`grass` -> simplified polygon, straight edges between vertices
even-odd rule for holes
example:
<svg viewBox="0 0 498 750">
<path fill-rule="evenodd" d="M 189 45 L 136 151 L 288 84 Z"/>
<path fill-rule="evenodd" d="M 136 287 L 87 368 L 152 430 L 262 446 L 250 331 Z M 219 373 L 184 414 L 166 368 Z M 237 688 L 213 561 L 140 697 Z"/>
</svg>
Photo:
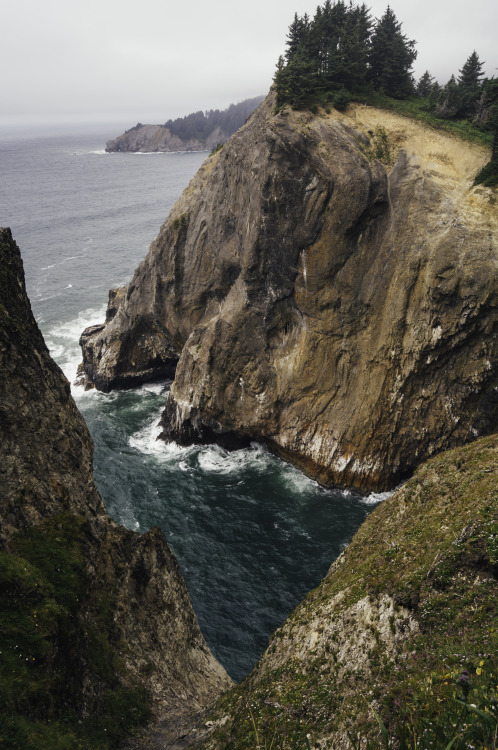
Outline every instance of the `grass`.
<svg viewBox="0 0 498 750">
<path fill-rule="evenodd" d="M 492 131 L 482 130 L 476 127 L 469 121 L 464 119 L 458 120 L 452 120 L 437 117 L 429 108 L 429 100 L 417 97 L 402 100 L 394 99 L 376 91 L 368 91 L 363 94 L 352 96 L 352 100 L 358 102 L 397 113 L 422 122 L 430 127 L 450 133 L 464 140 L 482 145 L 491 148 L 493 137 Z"/>
</svg>

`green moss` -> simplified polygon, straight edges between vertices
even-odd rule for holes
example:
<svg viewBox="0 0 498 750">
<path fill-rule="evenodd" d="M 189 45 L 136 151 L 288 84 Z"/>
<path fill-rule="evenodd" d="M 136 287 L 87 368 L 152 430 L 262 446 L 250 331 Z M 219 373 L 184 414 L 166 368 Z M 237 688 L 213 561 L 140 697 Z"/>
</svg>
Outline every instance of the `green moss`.
<svg viewBox="0 0 498 750">
<path fill-rule="evenodd" d="M 149 702 L 144 690 L 126 676 L 112 632 L 112 597 L 90 597 L 84 559 L 86 520 L 67 514 L 62 514 L 37 526 L 16 533 L 11 542 L 12 554 L 0 551 L 0 744 L 1 748 L 46 749 L 116 748 L 128 732 L 150 717 Z M 96 699 L 86 718 L 81 715 L 81 688 L 84 675 L 98 684 Z M 92 611 L 92 622 L 88 621 L 87 611 Z"/>
<path fill-rule="evenodd" d="M 181 229 L 186 227 L 188 223 L 188 220 L 186 214 L 181 214 L 181 215 L 175 218 L 172 223 L 173 229 L 178 232 Z"/>
</svg>

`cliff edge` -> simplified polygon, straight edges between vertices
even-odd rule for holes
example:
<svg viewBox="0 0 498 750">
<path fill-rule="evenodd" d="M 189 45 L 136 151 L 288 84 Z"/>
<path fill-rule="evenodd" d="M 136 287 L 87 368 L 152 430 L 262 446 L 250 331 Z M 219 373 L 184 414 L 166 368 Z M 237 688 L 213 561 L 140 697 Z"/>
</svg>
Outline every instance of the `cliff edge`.
<svg viewBox="0 0 498 750">
<path fill-rule="evenodd" d="M 82 337 L 86 383 L 107 391 L 177 371 L 163 417 L 163 437 L 183 443 L 216 441 L 230 448 L 258 439 L 323 483 L 380 489 L 392 487 L 427 456 L 497 429 L 497 245 L 498 213 L 495 193 L 489 188 L 472 188 L 473 177 L 487 157 L 487 151 L 403 117 L 359 105 L 351 106 L 346 114 L 275 112 L 272 94 L 219 152 L 207 159 L 174 208 L 127 288 L 113 291 L 106 324 L 87 329 Z"/>
<path fill-rule="evenodd" d="M 0 229 L 0 413 L 1 481 L 0 504 L 0 741 L 7 747 L 22 747 L 28 750 L 44 747 L 111 748 L 136 726 L 149 718 L 151 709 L 158 715 L 175 718 L 205 708 L 232 682 L 212 655 L 201 633 L 175 558 L 157 528 L 141 536 L 119 526 L 108 519 L 92 475 L 93 445 L 86 426 L 71 397 L 69 384 L 49 353 L 32 314 L 25 288 L 21 255 L 8 229 Z"/>
<path fill-rule="evenodd" d="M 399 491 L 379 505 L 370 515 L 319 586 L 309 594 L 271 638 L 268 648 L 251 674 L 221 699 L 209 722 L 213 735 L 201 746 L 206 750 L 251 750 L 255 746 L 347 750 L 355 748 L 493 748 L 496 743 L 498 720 L 496 598 L 498 591 L 498 435 L 494 435 L 441 454 L 422 465 Z M 193 727 L 190 734 L 192 747 L 206 729 Z"/>
</svg>

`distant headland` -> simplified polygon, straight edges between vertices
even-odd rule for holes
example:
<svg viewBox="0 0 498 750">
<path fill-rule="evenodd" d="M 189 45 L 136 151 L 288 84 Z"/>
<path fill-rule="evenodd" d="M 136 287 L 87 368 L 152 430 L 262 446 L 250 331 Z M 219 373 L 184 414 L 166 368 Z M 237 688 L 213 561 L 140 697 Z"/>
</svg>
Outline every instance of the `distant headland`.
<svg viewBox="0 0 498 750">
<path fill-rule="evenodd" d="M 264 96 L 258 96 L 241 102 L 237 104 L 232 104 L 225 110 L 198 111 L 174 120 L 169 120 L 162 125 L 155 125 L 139 123 L 115 139 L 107 142 L 105 151 L 110 152 L 166 152 L 211 150 L 218 145 L 226 142 L 230 136 L 242 126 L 248 117 L 259 105 L 263 100 Z"/>
</svg>

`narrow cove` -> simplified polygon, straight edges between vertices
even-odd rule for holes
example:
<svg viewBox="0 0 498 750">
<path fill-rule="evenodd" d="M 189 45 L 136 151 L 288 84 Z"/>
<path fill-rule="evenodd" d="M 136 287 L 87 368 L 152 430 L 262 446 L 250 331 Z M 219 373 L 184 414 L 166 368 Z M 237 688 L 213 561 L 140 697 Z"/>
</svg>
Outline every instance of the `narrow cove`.
<svg viewBox="0 0 498 750">
<path fill-rule="evenodd" d="M 155 441 L 155 428 L 165 400 L 168 383 L 144 385 L 136 390 L 104 394 L 72 387 L 73 394 L 95 441 L 95 477 L 110 516 L 131 529 L 143 531 L 159 525 L 177 557 L 203 632 L 212 650 L 235 680 L 241 679 L 255 664 L 273 631 L 310 589 L 317 585 L 333 561 L 379 499 L 326 491 L 258 446 L 229 454 L 215 447 L 176 449 Z M 103 321 L 108 288 L 127 282 L 178 196 L 205 158 L 206 154 L 104 154 L 103 145 L 112 132 L 94 135 L 68 134 L 58 137 L 0 138 L 3 177 L 0 188 L 5 224 L 10 225 L 23 254 L 27 284 L 33 309 L 51 353 L 71 382 L 82 355 L 77 340 L 85 326 Z"/>
</svg>

